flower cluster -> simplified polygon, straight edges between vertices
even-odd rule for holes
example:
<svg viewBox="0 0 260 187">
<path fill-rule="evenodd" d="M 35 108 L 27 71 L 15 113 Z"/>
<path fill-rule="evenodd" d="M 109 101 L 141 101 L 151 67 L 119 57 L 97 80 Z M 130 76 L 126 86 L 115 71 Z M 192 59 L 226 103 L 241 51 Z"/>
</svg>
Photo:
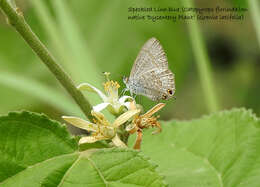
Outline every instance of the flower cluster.
<svg viewBox="0 0 260 187">
<path fill-rule="evenodd" d="M 63 119 L 69 123 L 77 127 L 91 132 L 91 135 L 80 138 L 79 144 L 92 143 L 103 140 L 111 140 L 114 146 L 121 147 L 126 147 L 125 143 L 119 138 L 119 128 L 126 125 L 125 131 L 131 134 L 136 133 L 138 134 L 134 148 L 136 149 L 140 149 L 141 142 L 142 138 L 142 129 L 152 127 L 157 127 L 158 129 L 155 133 L 161 132 L 161 127 L 159 122 L 157 121 L 158 117 L 151 116 L 156 112 L 160 110 L 166 104 L 160 103 L 155 106 L 143 115 L 140 115 L 141 111 L 139 105 L 135 102 L 134 98 L 126 95 L 119 97 L 118 92 L 120 85 L 116 82 L 109 79 L 109 73 L 104 73 L 106 77 L 106 81 L 104 85 L 105 94 L 101 91 L 93 86 L 87 83 L 83 83 L 78 86 L 78 90 L 93 92 L 99 95 L 103 102 L 93 107 L 91 114 L 93 117 L 93 122 L 90 122 L 77 117 L 69 116 L 62 116 Z M 117 117 L 112 124 L 109 122 L 101 111 L 107 108 L 110 113 Z"/>
</svg>

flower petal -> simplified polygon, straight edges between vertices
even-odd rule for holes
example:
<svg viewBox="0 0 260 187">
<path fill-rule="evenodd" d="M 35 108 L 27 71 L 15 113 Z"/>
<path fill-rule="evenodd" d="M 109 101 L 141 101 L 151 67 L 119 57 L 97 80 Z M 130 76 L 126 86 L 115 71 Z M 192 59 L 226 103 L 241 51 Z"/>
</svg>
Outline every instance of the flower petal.
<svg viewBox="0 0 260 187">
<path fill-rule="evenodd" d="M 135 101 L 130 101 L 132 102 L 125 102 L 123 105 L 129 110 L 133 110 L 137 109 L 138 105 L 138 103 L 137 105 Z M 140 110 L 140 107 L 139 108 Z"/>
<path fill-rule="evenodd" d="M 131 99 L 131 101 L 134 101 L 134 98 L 130 96 L 122 96 L 119 100 L 120 104 L 123 105 L 127 99 Z"/>
<path fill-rule="evenodd" d="M 109 105 L 112 105 L 109 103 L 104 102 L 104 103 L 99 104 L 93 107 L 93 109 L 95 112 L 99 112 L 103 110 Z"/>
<path fill-rule="evenodd" d="M 94 143 L 94 142 L 102 140 L 107 139 L 107 138 L 100 136 L 86 136 L 84 137 L 83 137 L 79 140 L 79 144 L 90 143 Z"/>
<path fill-rule="evenodd" d="M 130 110 L 120 115 L 114 122 L 112 126 L 115 127 L 119 127 L 120 125 L 124 123 L 137 114 L 140 113 L 140 110 L 138 109 L 134 110 Z"/>
<path fill-rule="evenodd" d="M 113 139 L 112 138 L 112 142 L 113 142 L 115 146 L 120 147 L 127 148 L 126 144 L 122 141 L 121 140 L 118 136 L 117 133 Z"/>
<path fill-rule="evenodd" d="M 107 100 L 107 99 L 106 95 L 101 92 L 101 91 L 90 84 L 86 83 L 83 83 L 81 84 L 76 88 L 82 91 L 87 91 L 96 93 L 101 97 L 103 101 Z"/>
<path fill-rule="evenodd" d="M 98 131 L 98 128 L 96 124 L 89 122 L 80 118 L 69 116 L 62 116 L 63 119 L 73 125 L 79 128 L 86 130 L 95 132 Z"/>
</svg>

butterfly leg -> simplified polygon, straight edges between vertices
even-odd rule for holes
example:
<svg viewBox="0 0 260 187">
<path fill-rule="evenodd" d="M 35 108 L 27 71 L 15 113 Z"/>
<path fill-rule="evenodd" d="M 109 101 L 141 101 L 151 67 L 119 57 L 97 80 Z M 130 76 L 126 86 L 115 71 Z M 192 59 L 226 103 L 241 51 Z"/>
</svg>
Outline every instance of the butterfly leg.
<svg viewBox="0 0 260 187">
<path fill-rule="evenodd" d="M 121 91 L 120 96 L 125 95 L 126 92 L 130 90 L 127 88 L 125 88 Z"/>
<path fill-rule="evenodd" d="M 130 92 L 131 97 L 134 98 L 134 99 L 136 102 L 137 94 L 133 94 L 135 93 L 130 91 L 132 90 L 129 90 Z"/>
<path fill-rule="evenodd" d="M 131 97 L 133 97 L 135 99 L 136 96 L 134 96 L 133 92 L 129 89 Z"/>
</svg>

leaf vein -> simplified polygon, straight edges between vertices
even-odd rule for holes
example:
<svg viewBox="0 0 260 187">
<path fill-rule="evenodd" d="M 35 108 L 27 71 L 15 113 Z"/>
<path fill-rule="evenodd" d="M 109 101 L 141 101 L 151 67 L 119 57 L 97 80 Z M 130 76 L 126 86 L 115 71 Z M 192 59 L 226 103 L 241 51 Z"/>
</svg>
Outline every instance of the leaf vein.
<svg viewBox="0 0 260 187">
<path fill-rule="evenodd" d="M 108 181 L 106 181 L 106 180 L 102 173 L 95 164 L 93 160 L 91 160 L 88 156 L 87 158 L 90 162 L 90 163 L 93 167 L 98 173 L 100 177 L 104 182 L 104 183 L 106 186 L 107 187 L 108 187 Z"/>
<path fill-rule="evenodd" d="M 149 166 L 145 166 L 147 167 L 140 168 L 131 173 L 128 174 L 122 177 L 119 181 L 120 181 L 125 178 L 134 174 L 137 172 L 138 172 L 145 169 L 149 168 Z"/>
<path fill-rule="evenodd" d="M 111 169 L 126 163 L 132 160 L 136 159 L 136 157 L 133 157 L 128 160 L 126 162 L 125 160 L 112 166 L 108 168 L 104 169 L 104 172 L 106 172 L 110 170 L 111 170 Z"/>
<path fill-rule="evenodd" d="M 79 156 L 74 162 L 67 170 L 61 180 L 59 184 L 58 183 L 58 187 L 62 185 L 64 183 L 65 179 L 69 173 L 72 168 L 77 164 L 81 157 Z"/>
<path fill-rule="evenodd" d="M 183 147 L 182 150 L 183 150 L 190 153 L 196 157 L 198 157 L 207 162 L 204 163 L 206 163 L 211 167 L 213 171 L 215 171 L 216 174 L 219 181 L 220 187 L 223 187 L 223 180 L 220 174 L 221 174 L 213 164 L 209 161 L 207 157 L 203 157 L 200 155 L 198 155 L 187 148 Z"/>
<path fill-rule="evenodd" d="M 1 182 L 0 183 L 0 184 L 4 184 L 3 183 L 11 178 L 12 178 L 18 175 L 22 172 L 28 169 L 35 167 L 40 164 L 46 162 L 51 161 L 49 160 L 53 160 L 60 157 L 73 155 L 76 154 L 74 155 L 78 154 L 78 152 L 74 152 L 74 153 L 66 154 L 55 156 L 51 158 L 47 159 L 37 163 L 30 166 L 28 166 L 24 169 L 12 176 L 8 178 Z"/>
</svg>

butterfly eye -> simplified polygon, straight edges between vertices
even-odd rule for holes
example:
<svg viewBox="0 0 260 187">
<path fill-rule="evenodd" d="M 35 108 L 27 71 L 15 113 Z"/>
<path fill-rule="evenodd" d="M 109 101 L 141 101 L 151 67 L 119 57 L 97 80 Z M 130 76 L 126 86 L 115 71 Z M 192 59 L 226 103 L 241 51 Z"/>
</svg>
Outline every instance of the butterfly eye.
<svg viewBox="0 0 260 187">
<path fill-rule="evenodd" d="M 168 89 L 167 91 L 171 96 L 173 93 L 171 89 Z"/>
</svg>

